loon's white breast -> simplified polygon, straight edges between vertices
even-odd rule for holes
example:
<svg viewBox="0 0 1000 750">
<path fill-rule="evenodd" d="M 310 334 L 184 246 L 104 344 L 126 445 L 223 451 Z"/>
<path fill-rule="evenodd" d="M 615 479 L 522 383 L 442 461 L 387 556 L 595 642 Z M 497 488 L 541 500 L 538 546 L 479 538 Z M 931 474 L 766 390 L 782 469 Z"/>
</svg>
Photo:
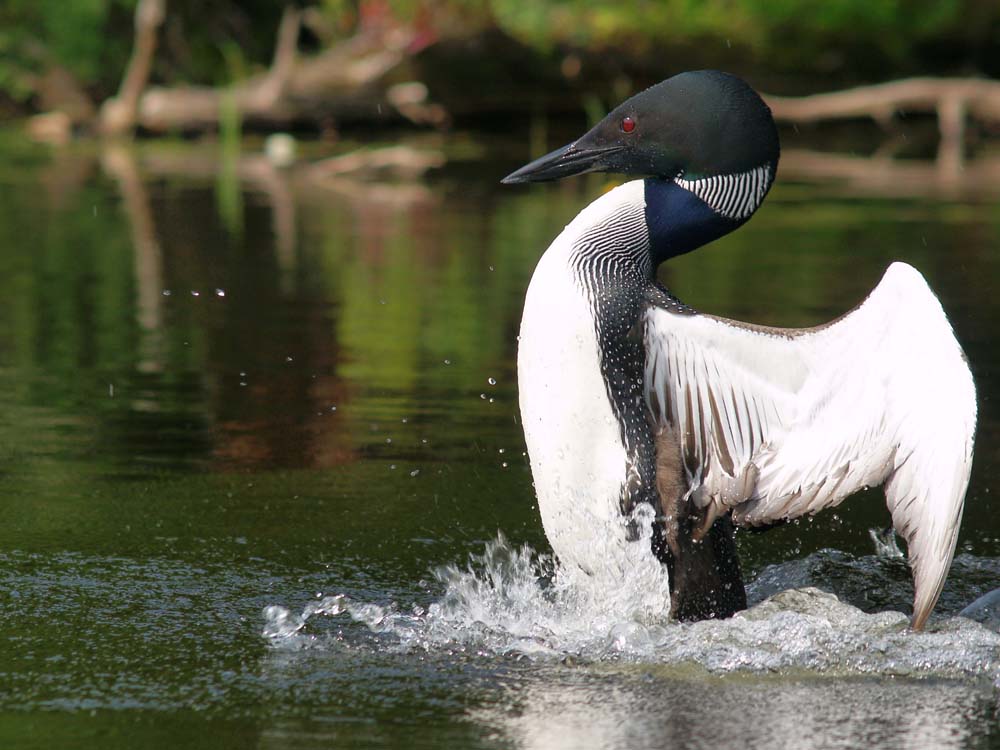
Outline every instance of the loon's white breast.
<svg viewBox="0 0 1000 750">
<path fill-rule="evenodd" d="M 580 242 L 610 219 L 644 211 L 643 181 L 632 181 L 604 195 L 579 214 L 553 242 L 538 263 L 528 289 L 521 323 L 518 352 L 518 373 L 520 410 L 543 526 L 553 549 L 563 564 L 574 564 L 589 572 L 609 564 L 607 533 L 620 534 L 620 544 L 626 543 L 620 498 L 628 469 L 626 449 L 601 370 L 601 356 L 592 294 L 577 276 L 573 261 Z"/>
</svg>

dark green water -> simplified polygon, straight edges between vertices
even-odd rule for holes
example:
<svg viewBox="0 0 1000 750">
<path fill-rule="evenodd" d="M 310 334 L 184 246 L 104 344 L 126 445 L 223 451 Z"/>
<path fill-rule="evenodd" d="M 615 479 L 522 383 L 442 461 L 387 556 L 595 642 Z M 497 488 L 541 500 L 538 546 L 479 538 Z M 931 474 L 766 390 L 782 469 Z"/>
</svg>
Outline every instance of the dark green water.
<svg viewBox="0 0 1000 750">
<path fill-rule="evenodd" d="M 379 618 L 315 617 L 295 647 L 276 646 L 262 636 L 264 607 L 280 604 L 296 613 L 322 593 L 403 612 L 439 601 L 445 586 L 430 571 L 480 553 L 497 534 L 545 551 L 518 424 L 513 360 L 522 298 L 535 261 L 564 223 L 609 184 L 601 177 L 531 190 L 501 189 L 496 182 L 515 162 L 460 160 L 423 182 L 312 181 L 301 171 L 279 172 L 259 160 L 218 164 L 213 147 L 56 154 L 7 146 L 0 156 L 0 747 L 852 747 L 997 747 L 997 674 L 846 667 L 834 675 L 805 668 L 731 673 L 699 664 L 574 654 L 534 658 L 520 650 L 433 639 L 416 647 L 372 626 Z M 957 563 L 938 607 L 942 621 L 1000 583 L 1000 399 L 1000 212 L 995 194 L 947 198 L 857 197 L 830 185 L 780 182 L 757 217 L 738 233 L 662 269 L 662 279 L 680 298 L 705 311 L 766 324 L 811 325 L 834 317 L 860 301 L 893 259 L 917 266 L 940 296 L 971 361 L 980 395 L 980 426 Z M 867 611 L 907 608 L 911 594 L 905 564 L 875 558 L 867 530 L 887 522 L 880 496 L 871 492 L 812 522 L 738 538 L 744 563 L 763 595 L 784 588 L 818 584 Z"/>
</svg>

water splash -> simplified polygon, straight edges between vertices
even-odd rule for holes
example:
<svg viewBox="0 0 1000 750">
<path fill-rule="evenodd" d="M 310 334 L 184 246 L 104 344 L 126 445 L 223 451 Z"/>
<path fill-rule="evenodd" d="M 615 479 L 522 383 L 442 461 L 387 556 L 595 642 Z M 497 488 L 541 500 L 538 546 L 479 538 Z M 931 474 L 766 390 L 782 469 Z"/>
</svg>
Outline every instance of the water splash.
<svg viewBox="0 0 1000 750">
<path fill-rule="evenodd" d="M 870 614 L 813 586 L 800 561 L 767 568 L 760 576 L 764 586 L 785 584 L 779 592 L 757 597 L 758 604 L 728 620 L 678 624 L 669 620 L 669 592 L 664 569 L 649 552 L 648 538 L 629 545 L 630 564 L 587 573 L 557 566 L 552 559 L 525 546 L 513 547 L 501 535 L 463 567 L 445 566 L 433 574 L 442 593 L 427 606 L 415 605 L 410 609 L 358 601 L 341 594 L 308 604 L 298 616 L 278 605 L 266 608 L 264 636 L 278 648 L 324 647 L 334 640 L 349 644 L 361 634 L 374 649 L 410 652 L 457 652 L 542 659 L 576 658 L 696 666 L 714 673 L 796 671 L 800 670 L 839 674 L 985 676 L 1000 686 L 1000 632 L 964 617 L 936 618 L 923 634 L 909 631 L 905 614 L 889 610 Z M 826 574 L 836 557 L 828 552 L 810 556 Z M 336 619 L 338 629 L 333 636 L 313 619 L 320 615 Z"/>
</svg>

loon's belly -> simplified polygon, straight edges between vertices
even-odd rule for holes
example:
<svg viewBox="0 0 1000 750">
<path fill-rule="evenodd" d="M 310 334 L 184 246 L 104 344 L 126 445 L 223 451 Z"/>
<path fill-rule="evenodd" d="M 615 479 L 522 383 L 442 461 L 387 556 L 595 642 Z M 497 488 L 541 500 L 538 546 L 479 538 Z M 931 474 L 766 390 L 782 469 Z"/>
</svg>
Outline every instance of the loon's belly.
<svg viewBox="0 0 1000 750">
<path fill-rule="evenodd" d="M 593 307 L 570 267 L 568 254 L 556 243 L 540 260 L 528 289 L 519 336 L 518 371 L 520 410 L 542 522 L 552 548 L 563 564 L 574 564 L 591 573 L 608 563 L 608 545 L 623 547 L 626 539 L 620 503 L 628 462 L 618 421 L 613 413 L 602 374 Z"/>
</svg>

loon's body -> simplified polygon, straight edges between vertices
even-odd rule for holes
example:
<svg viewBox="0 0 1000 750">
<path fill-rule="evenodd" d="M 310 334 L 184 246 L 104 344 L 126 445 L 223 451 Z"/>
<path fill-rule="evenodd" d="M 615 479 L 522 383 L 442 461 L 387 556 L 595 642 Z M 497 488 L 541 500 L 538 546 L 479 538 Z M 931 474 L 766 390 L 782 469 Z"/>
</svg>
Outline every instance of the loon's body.
<svg viewBox="0 0 1000 750">
<path fill-rule="evenodd" d="M 649 269 L 639 267 L 641 256 L 629 249 L 642 247 L 642 181 L 635 181 L 611 191 L 582 212 L 559 236 L 538 263 L 527 292 L 519 337 L 518 374 L 521 412 L 537 492 L 545 531 L 562 561 L 590 568 L 588 540 L 578 530 L 622 517 L 622 491 L 633 492 L 644 478 L 648 501 L 654 486 L 652 444 L 641 398 L 642 363 L 636 342 L 627 337 Z M 592 257 L 609 256 L 608 271 L 617 270 L 630 281 L 611 292 L 614 277 L 604 278 L 587 267 L 588 256 L 580 246 L 595 249 Z M 623 315 L 600 315 L 601 303 L 620 301 Z"/>
<path fill-rule="evenodd" d="M 521 413 L 544 529 L 560 562 L 589 571 L 607 567 L 608 552 L 651 537 L 634 528 L 633 511 L 643 505 L 653 507 L 652 549 L 670 570 L 673 614 L 683 619 L 727 616 L 747 605 L 732 534 L 733 525 L 766 526 L 835 505 L 863 486 L 884 484 L 894 525 L 907 541 L 916 588 L 913 626 L 922 627 L 940 593 L 954 550 L 971 460 L 976 407 L 971 375 L 939 303 L 916 270 L 894 263 L 867 300 L 837 322 L 815 329 L 772 329 L 701 315 L 678 301 L 654 280 L 658 263 L 718 238 L 746 222 L 766 196 L 778 166 L 777 135 L 767 107 L 745 83 L 725 74 L 705 71 L 679 75 L 625 102 L 583 138 L 515 172 L 505 182 L 546 180 L 594 170 L 651 176 L 619 186 L 584 209 L 542 255 L 529 286 L 521 325 L 518 364 Z"/>
</svg>

